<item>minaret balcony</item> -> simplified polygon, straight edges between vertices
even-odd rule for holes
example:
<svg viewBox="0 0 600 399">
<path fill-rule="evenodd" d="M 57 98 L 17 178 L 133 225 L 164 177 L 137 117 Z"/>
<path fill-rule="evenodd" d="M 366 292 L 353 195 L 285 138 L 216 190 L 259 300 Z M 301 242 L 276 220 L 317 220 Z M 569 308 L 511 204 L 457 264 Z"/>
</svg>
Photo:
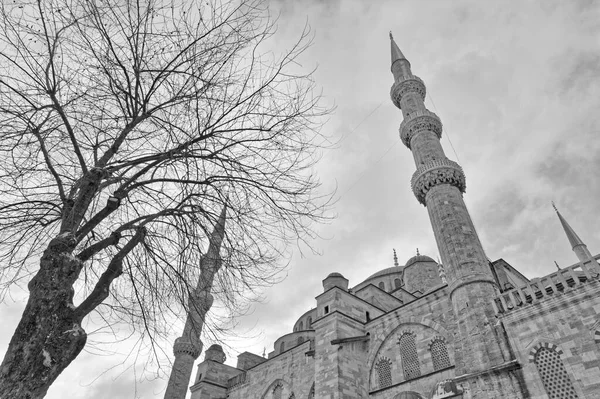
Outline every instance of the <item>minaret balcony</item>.
<svg viewBox="0 0 600 399">
<path fill-rule="evenodd" d="M 197 344 L 190 342 L 185 341 L 184 338 L 180 337 L 175 340 L 173 348 L 173 352 L 176 357 L 182 354 L 186 354 L 196 359 L 198 358 L 202 350 L 202 344 Z"/>
<path fill-rule="evenodd" d="M 442 123 L 440 118 L 434 113 L 426 109 L 413 112 L 404 119 L 399 128 L 400 136 L 403 143 L 410 149 L 411 147 L 411 141 L 414 136 L 423 131 L 430 131 L 436 134 L 441 140 L 442 132 Z"/>
<path fill-rule="evenodd" d="M 466 181 L 464 173 L 459 164 L 448 159 L 439 159 L 428 162 L 417 169 L 411 180 L 411 186 L 414 194 L 421 204 L 426 205 L 425 197 L 431 188 L 441 184 L 449 184 L 458 188 L 463 194 L 466 189 Z"/>
<path fill-rule="evenodd" d="M 411 92 L 419 94 L 422 100 L 424 101 L 426 94 L 426 88 L 424 83 L 419 77 L 412 75 L 408 75 L 406 76 L 402 76 L 392 85 L 390 93 L 393 103 L 399 108 L 401 108 L 401 100 L 403 96 L 407 93 Z"/>
</svg>

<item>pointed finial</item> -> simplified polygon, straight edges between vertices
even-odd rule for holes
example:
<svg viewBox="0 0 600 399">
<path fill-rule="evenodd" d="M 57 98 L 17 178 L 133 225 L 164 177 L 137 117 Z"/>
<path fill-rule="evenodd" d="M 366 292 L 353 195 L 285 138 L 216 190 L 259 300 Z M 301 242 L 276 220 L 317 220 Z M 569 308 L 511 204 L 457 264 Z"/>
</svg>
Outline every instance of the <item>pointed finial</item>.
<svg viewBox="0 0 600 399">
<path fill-rule="evenodd" d="M 393 249 L 393 254 L 394 266 L 398 267 L 399 265 L 396 251 L 397 250 Z"/>
<path fill-rule="evenodd" d="M 554 201 L 551 202 L 554 209 L 558 214 L 558 210 L 556 206 Z"/>
<path fill-rule="evenodd" d="M 557 262 L 555 260 L 554 262 L 558 270 L 562 270 L 561 269 Z"/>
<path fill-rule="evenodd" d="M 390 30 L 391 49 L 391 64 L 393 65 L 396 61 L 401 60 L 406 60 L 406 57 L 405 57 L 396 43 Z"/>
<path fill-rule="evenodd" d="M 563 228 L 571 246 L 576 255 L 581 262 L 589 260 L 593 258 L 593 257 L 587 247 L 569 224 L 555 206 L 554 207 L 560 222 Z"/>
<path fill-rule="evenodd" d="M 419 250 L 417 247 L 416 252 L 416 253 L 418 257 L 420 255 Z"/>
<path fill-rule="evenodd" d="M 266 354 L 266 347 L 264 347 L 263 350 L 262 357 L 264 358 Z"/>
</svg>

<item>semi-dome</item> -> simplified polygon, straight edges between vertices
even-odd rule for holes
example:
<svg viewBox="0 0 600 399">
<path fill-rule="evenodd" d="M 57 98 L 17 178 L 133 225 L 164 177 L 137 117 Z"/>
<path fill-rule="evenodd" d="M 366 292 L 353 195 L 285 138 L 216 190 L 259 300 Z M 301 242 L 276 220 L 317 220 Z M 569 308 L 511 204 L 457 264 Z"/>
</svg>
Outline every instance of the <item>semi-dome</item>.
<svg viewBox="0 0 600 399">
<path fill-rule="evenodd" d="M 407 267 L 415 263 L 420 262 L 434 262 L 438 263 L 435 260 L 428 256 L 424 255 L 418 255 L 414 256 L 407 261 L 405 267 Z"/>
</svg>

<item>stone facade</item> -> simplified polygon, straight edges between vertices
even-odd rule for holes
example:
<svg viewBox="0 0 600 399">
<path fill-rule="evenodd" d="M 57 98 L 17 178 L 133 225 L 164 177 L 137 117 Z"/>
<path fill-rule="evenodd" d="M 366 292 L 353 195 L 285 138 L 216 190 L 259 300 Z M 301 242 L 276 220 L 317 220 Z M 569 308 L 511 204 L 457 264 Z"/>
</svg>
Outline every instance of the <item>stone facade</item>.
<svg viewBox="0 0 600 399">
<path fill-rule="evenodd" d="M 466 186 L 465 174 L 460 166 L 446 157 L 439 140 L 442 134 L 441 120 L 423 106 L 426 90 L 424 82 L 412 74 L 410 64 L 392 39 L 392 102 L 403 111 L 404 120 L 400 129 L 401 139 L 413 155 L 416 168 L 411 185 L 417 200 L 427 207 L 443 266 L 425 255 L 418 255 L 399 265 L 381 270 L 353 287 L 340 273 L 333 273 L 323 279 L 323 292 L 316 297 L 316 306 L 302 314 L 289 333 L 279 338 L 268 358 L 246 353 L 239 355 L 237 367 L 226 366 L 212 350 L 198 367 L 198 375 L 192 388 L 192 399 L 290 399 L 294 398 L 353 399 L 373 397 L 378 399 L 505 398 L 600 399 L 600 266 L 584 244 L 559 214 L 569 241 L 581 262 L 546 276 L 530 280 L 503 259 L 488 261 L 463 199 Z"/>
</svg>

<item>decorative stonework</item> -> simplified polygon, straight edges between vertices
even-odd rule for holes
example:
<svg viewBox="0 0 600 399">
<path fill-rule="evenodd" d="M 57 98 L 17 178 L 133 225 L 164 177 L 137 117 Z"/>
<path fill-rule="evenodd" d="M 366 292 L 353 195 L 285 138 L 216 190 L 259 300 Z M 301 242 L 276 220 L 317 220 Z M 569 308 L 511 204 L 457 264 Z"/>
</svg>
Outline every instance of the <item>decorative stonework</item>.
<svg viewBox="0 0 600 399">
<path fill-rule="evenodd" d="M 416 76 L 412 75 L 402 77 L 392 85 L 390 93 L 393 103 L 399 108 L 401 108 L 401 98 L 407 93 L 411 92 L 415 92 L 419 94 L 424 102 L 426 91 L 424 82 Z"/>
<path fill-rule="evenodd" d="M 425 198 L 428 191 L 433 187 L 442 184 L 449 184 L 455 186 L 463 193 L 466 191 L 466 182 L 464 173 L 461 167 L 456 162 L 446 159 L 435 160 L 419 167 L 411 179 L 411 186 L 414 194 L 421 204 L 426 205 Z"/>
<path fill-rule="evenodd" d="M 195 359 L 199 357 L 202 349 L 196 345 L 185 341 L 180 337 L 175 340 L 173 347 L 173 352 L 175 356 L 183 354 L 187 354 L 191 356 Z"/>
<path fill-rule="evenodd" d="M 561 356 L 563 353 L 561 349 L 555 345 L 550 343 L 540 343 L 531 350 L 529 356 L 529 360 L 535 364 L 537 368 L 547 394 L 550 399 L 577 399 L 578 396 L 574 388 L 570 377 L 562 361 Z"/>
<path fill-rule="evenodd" d="M 376 364 L 375 367 L 378 373 L 378 377 L 379 389 L 384 388 L 392 385 L 391 367 L 392 363 L 390 359 L 386 357 L 381 357 Z"/>
<path fill-rule="evenodd" d="M 439 117 L 434 113 L 427 110 L 420 110 L 412 113 L 404 119 L 399 128 L 400 136 L 403 143 L 410 149 L 410 144 L 413 137 L 417 134 L 424 131 L 430 131 L 436 134 L 440 139 L 442 135 L 442 123 Z"/>
</svg>

